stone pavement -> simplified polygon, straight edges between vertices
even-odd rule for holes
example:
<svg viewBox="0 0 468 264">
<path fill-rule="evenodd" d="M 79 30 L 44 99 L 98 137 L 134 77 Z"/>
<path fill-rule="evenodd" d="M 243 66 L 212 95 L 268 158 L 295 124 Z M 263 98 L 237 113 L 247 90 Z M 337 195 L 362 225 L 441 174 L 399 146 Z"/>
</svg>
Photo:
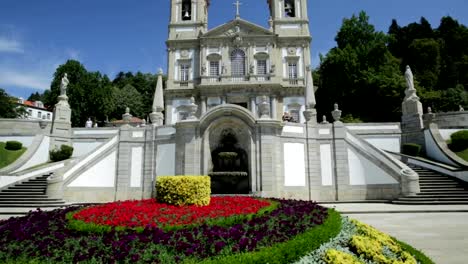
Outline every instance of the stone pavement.
<svg viewBox="0 0 468 264">
<path fill-rule="evenodd" d="M 352 203 L 354 204 L 323 204 L 327 207 L 334 207 L 345 215 L 371 225 L 382 231 L 391 235 L 421 250 L 438 264 L 464 264 L 468 263 L 468 205 L 435 205 L 425 206 L 382 204 Z"/>
</svg>

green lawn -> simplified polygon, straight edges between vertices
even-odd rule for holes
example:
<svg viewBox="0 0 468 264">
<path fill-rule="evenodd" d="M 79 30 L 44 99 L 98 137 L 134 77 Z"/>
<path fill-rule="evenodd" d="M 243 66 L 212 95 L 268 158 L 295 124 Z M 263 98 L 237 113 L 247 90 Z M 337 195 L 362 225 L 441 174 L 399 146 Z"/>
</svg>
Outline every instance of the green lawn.
<svg viewBox="0 0 468 264">
<path fill-rule="evenodd" d="M 14 151 L 6 150 L 5 147 L 6 144 L 4 142 L 0 142 L 0 169 L 5 167 L 11 164 L 19 158 L 27 149 L 24 147 L 20 150 Z"/>
<path fill-rule="evenodd" d="M 455 152 L 457 155 L 466 161 L 468 161 L 468 149 L 464 149 L 466 150 L 459 152 Z"/>
</svg>

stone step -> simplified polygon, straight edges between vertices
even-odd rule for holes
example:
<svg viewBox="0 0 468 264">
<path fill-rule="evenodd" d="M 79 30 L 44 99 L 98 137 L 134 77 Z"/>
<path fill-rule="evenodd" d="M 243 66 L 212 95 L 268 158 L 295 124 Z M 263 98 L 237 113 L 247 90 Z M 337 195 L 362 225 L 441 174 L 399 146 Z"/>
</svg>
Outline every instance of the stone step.
<svg viewBox="0 0 468 264">
<path fill-rule="evenodd" d="M 40 195 L 45 194 L 45 191 L 23 191 L 9 190 L 2 190 L 4 191 L 0 192 L 0 196 L 2 196 L 6 194 L 26 195 Z"/>
<path fill-rule="evenodd" d="M 43 191 L 47 188 L 35 186 L 14 186 L 12 187 L 7 187 L 9 188 L 5 190 L 22 190 L 29 191 L 27 190 L 35 191 L 33 190 L 39 191 Z"/>
<path fill-rule="evenodd" d="M 398 199 L 396 200 L 405 201 L 468 201 L 468 196 L 466 197 L 438 197 L 428 196 L 426 197 L 401 197 Z"/>
<path fill-rule="evenodd" d="M 63 204 L 66 202 L 64 201 L 41 201 L 37 200 L 39 201 L 0 201 L 0 207 L 3 205 L 9 205 L 16 204 L 27 205 L 48 204 L 46 205 L 55 204 Z"/>
<path fill-rule="evenodd" d="M 464 188 L 421 188 L 421 193 L 428 193 L 439 192 L 443 193 L 447 192 L 452 193 L 468 193 Z"/>
<path fill-rule="evenodd" d="M 456 181 L 449 179 L 438 179 L 440 180 L 432 179 L 419 179 L 419 182 L 422 183 L 449 183 L 456 182 Z"/>
<path fill-rule="evenodd" d="M 417 197 L 426 197 L 443 198 L 461 198 L 468 197 L 468 193 L 458 193 L 460 194 L 450 193 L 443 194 L 439 193 L 420 193 L 415 196 Z"/>
<path fill-rule="evenodd" d="M 24 195 L 12 193 L 4 194 L 0 193 L 0 198 L 8 198 L 15 199 L 15 198 L 19 199 L 23 198 L 27 199 L 32 198 L 43 199 L 47 199 L 48 197 L 48 196 L 44 194 L 30 195 Z"/>
<path fill-rule="evenodd" d="M 462 186 L 455 184 L 425 184 L 421 185 L 420 183 L 420 188 L 421 190 L 432 189 L 446 189 L 461 190 L 465 190 Z"/>
<path fill-rule="evenodd" d="M 26 207 L 27 208 L 33 208 L 35 209 L 45 207 L 62 207 L 66 204 L 64 203 L 53 203 L 49 204 L 45 203 L 31 204 L 20 204 L 22 203 L 8 204 L 0 203 L 0 208 L 22 208 Z"/>
<path fill-rule="evenodd" d="M 39 198 L 31 197 L 13 197 L 15 198 L 7 197 L 0 197 L 0 202 L 4 202 L 3 201 L 7 202 L 14 201 L 18 202 L 37 201 L 64 201 L 61 199 L 55 199 L 44 197 Z"/>
<path fill-rule="evenodd" d="M 431 201 L 407 201 L 395 200 L 391 202 L 395 204 L 410 205 L 441 205 L 460 204 L 468 204 L 468 201 L 459 201 L 455 200 L 451 201 L 435 201 L 437 200 Z"/>
</svg>

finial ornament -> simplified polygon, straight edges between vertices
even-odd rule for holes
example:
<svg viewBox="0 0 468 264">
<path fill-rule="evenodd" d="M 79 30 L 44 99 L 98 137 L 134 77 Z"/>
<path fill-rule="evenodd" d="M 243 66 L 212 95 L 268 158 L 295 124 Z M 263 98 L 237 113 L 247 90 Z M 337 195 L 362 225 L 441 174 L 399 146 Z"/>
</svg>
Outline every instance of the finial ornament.
<svg viewBox="0 0 468 264">
<path fill-rule="evenodd" d="M 334 106 L 334 110 L 332 111 L 332 115 L 335 122 L 339 122 L 341 118 L 342 112 L 340 109 L 339 111 L 339 107 L 337 103 L 335 103 Z"/>
<path fill-rule="evenodd" d="M 236 5 L 236 18 L 240 18 L 240 5 L 242 5 L 242 3 L 238 0 L 234 3 L 233 4 L 235 7 Z"/>
</svg>

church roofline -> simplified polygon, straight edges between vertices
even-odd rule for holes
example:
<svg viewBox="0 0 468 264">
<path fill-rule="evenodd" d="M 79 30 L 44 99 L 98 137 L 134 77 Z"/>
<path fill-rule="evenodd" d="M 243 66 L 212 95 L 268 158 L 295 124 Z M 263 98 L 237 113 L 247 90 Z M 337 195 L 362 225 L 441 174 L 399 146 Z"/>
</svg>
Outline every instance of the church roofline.
<svg viewBox="0 0 468 264">
<path fill-rule="evenodd" d="M 261 26 L 241 18 L 236 18 L 232 20 L 231 20 L 212 29 L 208 31 L 201 35 L 201 38 L 207 37 L 214 32 L 216 32 L 221 29 L 230 25 L 237 24 L 244 24 L 248 26 L 252 27 L 268 35 L 275 36 L 275 34 L 271 31 Z"/>
</svg>

